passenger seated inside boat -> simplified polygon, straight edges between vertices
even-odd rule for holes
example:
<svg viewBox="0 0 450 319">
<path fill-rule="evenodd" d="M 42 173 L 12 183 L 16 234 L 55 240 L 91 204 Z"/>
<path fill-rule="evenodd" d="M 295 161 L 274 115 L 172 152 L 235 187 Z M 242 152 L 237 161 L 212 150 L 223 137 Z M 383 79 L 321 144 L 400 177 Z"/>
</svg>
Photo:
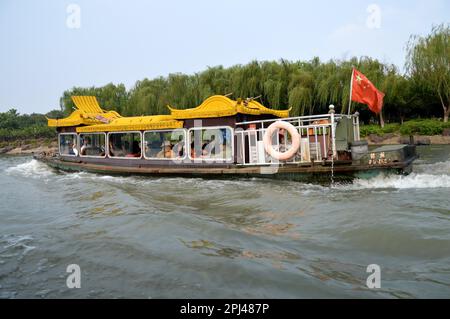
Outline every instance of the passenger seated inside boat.
<svg viewBox="0 0 450 319">
<path fill-rule="evenodd" d="M 221 142 L 212 140 L 214 141 L 208 141 L 202 144 L 201 150 L 196 151 L 193 141 L 191 144 L 191 149 L 190 153 L 192 158 L 205 158 L 222 159 L 226 158 L 226 154 L 231 154 L 231 148 L 227 144 L 225 140 L 222 144 L 218 144 Z"/>
<path fill-rule="evenodd" d="M 71 155 L 75 155 L 75 153 L 73 151 L 73 144 L 74 143 L 70 142 L 68 144 L 68 154 Z"/>
<path fill-rule="evenodd" d="M 194 146 L 194 142 L 191 142 L 190 149 L 190 157 L 192 158 L 196 158 L 196 154 Z"/>
<path fill-rule="evenodd" d="M 109 145 L 109 156 L 113 156 L 112 157 L 116 156 L 120 156 L 118 150 L 116 150 L 113 143 L 111 139 L 110 138 Z"/>
<path fill-rule="evenodd" d="M 207 143 L 203 143 L 201 149 L 202 150 L 196 150 L 194 142 L 191 142 L 190 149 L 191 147 L 190 156 L 192 158 L 203 158 L 206 153 L 205 149 L 207 145 Z"/>
<path fill-rule="evenodd" d="M 115 132 L 109 134 L 109 156 L 114 157 L 125 158 L 123 157 L 131 158 L 140 158 L 142 154 L 141 145 L 141 138 L 139 133 L 134 132 L 126 133 Z"/>
<path fill-rule="evenodd" d="M 88 133 L 86 134 L 80 134 L 80 142 L 82 145 L 79 154 L 82 156 L 105 157 L 106 142 L 106 138 L 105 134 L 95 133 Z"/>
<path fill-rule="evenodd" d="M 170 142 L 171 141 L 164 141 L 161 145 L 162 149 L 161 151 L 157 153 L 156 157 L 159 158 L 173 158 L 174 156 L 174 154 L 172 150 L 173 146 Z"/>
<path fill-rule="evenodd" d="M 76 142 L 74 142 L 71 149 L 71 154 L 77 156 L 78 156 L 78 151 Z"/>
<path fill-rule="evenodd" d="M 91 148 L 90 142 L 88 137 L 85 137 L 83 142 L 83 146 L 82 144 L 80 151 L 81 155 L 87 155 L 86 152 L 87 154 L 87 150 L 90 146 Z"/>
<path fill-rule="evenodd" d="M 179 137 L 179 141 L 173 145 L 172 150 L 174 156 L 179 158 L 184 156 L 184 138 L 185 137 L 181 136 Z"/>
<path fill-rule="evenodd" d="M 141 157 L 141 149 L 139 144 L 140 144 L 139 142 L 135 140 L 132 144 L 132 151 L 125 156 L 128 157 L 137 157 L 137 158 Z"/>
<path fill-rule="evenodd" d="M 214 157 L 214 156 L 219 154 L 220 152 L 220 145 L 218 140 L 217 142 L 215 135 L 211 135 L 211 140 L 204 144 L 202 155 L 205 157 Z"/>
</svg>

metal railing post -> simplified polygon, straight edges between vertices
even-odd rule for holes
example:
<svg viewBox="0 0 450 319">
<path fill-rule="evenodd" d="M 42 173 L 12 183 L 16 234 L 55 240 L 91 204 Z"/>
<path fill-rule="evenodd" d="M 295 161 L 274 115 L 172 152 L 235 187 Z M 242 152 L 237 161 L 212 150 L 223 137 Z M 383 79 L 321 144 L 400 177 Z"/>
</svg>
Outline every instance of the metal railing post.
<svg viewBox="0 0 450 319">
<path fill-rule="evenodd" d="M 330 105 L 329 108 L 329 112 L 331 119 L 331 130 L 332 148 L 332 153 L 333 158 L 336 158 L 336 153 L 335 134 L 335 109 L 334 105 Z"/>
<path fill-rule="evenodd" d="M 360 141 L 360 134 L 359 117 L 359 112 L 355 112 L 355 116 L 356 130 L 356 141 Z"/>
</svg>

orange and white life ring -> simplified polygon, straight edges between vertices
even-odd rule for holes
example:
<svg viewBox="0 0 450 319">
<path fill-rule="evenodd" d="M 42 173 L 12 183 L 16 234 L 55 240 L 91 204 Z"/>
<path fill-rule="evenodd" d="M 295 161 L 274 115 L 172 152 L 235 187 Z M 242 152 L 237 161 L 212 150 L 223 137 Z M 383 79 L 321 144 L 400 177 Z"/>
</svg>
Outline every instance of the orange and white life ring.
<svg viewBox="0 0 450 319">
<path fill-rule="evenodd" d="M 300 136 L 296 128 L 291 124 L 287 122 L 281 121 L 277 121 L 268 127 L 263 138 L 264 147 L 266 152 L 272 157 L 278 160 L 284 160 L 282 161 L 288 160 L 295 156 L 300 146 Z M 290 148 L 285 152 L 280 152 L 275 150 L 272 145 L 272 135 L 279 129 L 284 129 L 288 131 L 291 136 L 292 140 L 292 144 Z"/>
</svg>

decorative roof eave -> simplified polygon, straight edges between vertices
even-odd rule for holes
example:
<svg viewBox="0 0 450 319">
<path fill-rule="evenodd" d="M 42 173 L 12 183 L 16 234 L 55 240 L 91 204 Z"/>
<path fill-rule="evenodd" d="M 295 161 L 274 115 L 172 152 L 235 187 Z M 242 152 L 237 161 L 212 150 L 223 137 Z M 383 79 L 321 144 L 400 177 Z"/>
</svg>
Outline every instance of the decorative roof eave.
<svg viewBox="0 0 450 319">
<path fill-rule="evenodd" d="M 127 117 L 119 118 L 111 122 L 112 123 L 77 127 L 76 131 L 80 133 L 91 132 L 109 132 L 130 131 L 151 130 L 168 129 L 172 129 L 183 128 L 183 121 L 179 121 L 170 116 L 160 116 Z"/>
<path fill-rule="evenodd" d="M 187 119 L 202 118 L 221 117 L 232 116 L 237 114 L 236 106 L 236 102 L 224 96 L 216 95 L 217 96 L 212 96 L 207 99 L 200 105 L 194 108 L 188 109 L 176 109 L 170 106 L 167 106 L 172 116 L 177 119 Z"/>
<path fill-rule="evenodd" d="M 263 105 L 253 100 L 246 100 L 238 99 L 238 101 L 234 101 L 224 96 L 216 95 L 207 99 L 199 106 L 195 108 L 181 110 L 168 106 L 172 116 L 177 119 L 185 119 L 204 118 L 221 117 L 232 116 L 239 113 L 244 114 L 256 115 L 267 114 L 279 117 L 289 117 L 289 113 L 291 109 L 285 110 L 275 110 L 264 107 Z"/>
<path fill-rule="evenodd" d="M 83 125 L 93 125 L 105 123 L 105 121 L 111 121 L 121 116 L 117 112 L 113 111 L 108 111 L 110 112 L 102 113 L 100 117 L 99 114 L 90 114 L 82 113 L 78 110 L 77 110 L 67 117 L 63 119 L 53 119 L 47 118 L 49 127 L 65 127 Z"/>
<path fill-rule="evenodd" d="M 237 103 L 237 111 L 242 114 L 259 115 L 265 114 L 277 116 L 277 117 L 284 118 L 289 117 L 289 114 L 292 109 L 293 108 L 290 108 L 286 110 L 280 110 L 270 109 L 264 106 L 258 102 L 254 100 L 243 100 L 245 101 L 238 100 Z"/>
<path fill-rule="evenodd" d="M 63 119 L 51 119 L 47 118 L 49 127 L 63 127 L 83 125 L 94 125 L 104 123 L 108 123 L 113 120 L 122 117 L 115 111 L 106 111 L 100 108 L 96 98 L 93 96 L 72 96 L 72 99 L 77 109 L 73 112 L 67 117 Z"/>
</svg>

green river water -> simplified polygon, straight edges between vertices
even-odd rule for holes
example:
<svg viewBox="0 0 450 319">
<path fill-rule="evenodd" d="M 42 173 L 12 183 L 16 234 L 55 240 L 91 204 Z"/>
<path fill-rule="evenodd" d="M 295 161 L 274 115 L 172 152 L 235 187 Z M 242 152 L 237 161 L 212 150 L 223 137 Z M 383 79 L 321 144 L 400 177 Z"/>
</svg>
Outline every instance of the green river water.
<svg viewBox="0 0 450 319">
<path fill-rule="evenodd" d="M 427 146 L 418 148 L 420 156 L 410 176 L 380 176 L 367 180 L 355 180 L 353 184 L 325 186 L 278 180 L 256 179 L 211 180 L 182 178 L 113 177 L 86 173 L 67 173 L 55 171 L 29 157 L 0 156 L 0 298 L 308 298 L 450 298 L 450 146 Z M 68 289 L 66 267 L 75 263 L 81 268 L 81 289 Z M 369 289 L 366 285 L 369 264 L 379 264 L 381 272 L 381 288 Z"/>
</svg>

